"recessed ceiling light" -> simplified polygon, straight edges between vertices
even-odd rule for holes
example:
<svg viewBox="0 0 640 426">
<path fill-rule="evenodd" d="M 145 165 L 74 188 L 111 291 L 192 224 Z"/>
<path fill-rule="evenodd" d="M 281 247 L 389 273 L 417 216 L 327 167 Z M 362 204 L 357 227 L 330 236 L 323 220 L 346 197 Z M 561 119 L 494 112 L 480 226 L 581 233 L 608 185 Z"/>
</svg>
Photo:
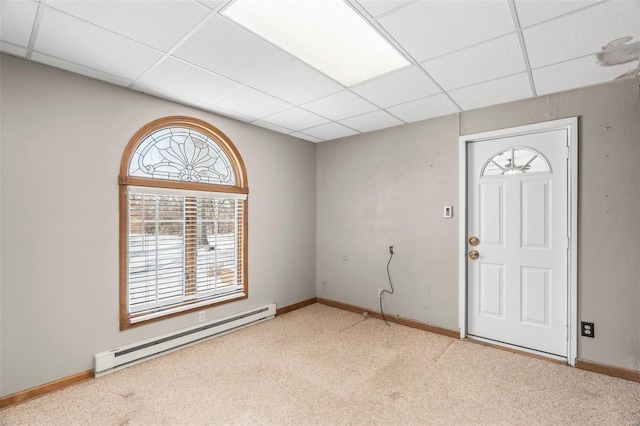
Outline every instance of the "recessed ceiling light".
<svg viewBox="0 0 640 426">
<path fill-rule="evenodd" d="M 349 86 L 408 65 L 407 59 L 402 55 L 369 24 L 342 0 L 236 0 L 221 12 L 225 16 L 343 84 Z"/>
</svg>

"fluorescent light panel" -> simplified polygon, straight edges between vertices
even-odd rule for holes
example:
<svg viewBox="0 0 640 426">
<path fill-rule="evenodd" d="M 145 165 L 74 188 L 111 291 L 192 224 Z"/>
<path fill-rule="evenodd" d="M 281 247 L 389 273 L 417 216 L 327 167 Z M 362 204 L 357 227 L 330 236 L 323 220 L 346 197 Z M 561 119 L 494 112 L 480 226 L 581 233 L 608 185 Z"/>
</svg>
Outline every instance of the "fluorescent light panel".
<svg viewBox="0 0 640 426">
<path fill-rule="evenodd" d="M 408 65 L 408 61 L 344 1 L 340 0 L 236 0 L 221 13 L 244 27 L 343 84 L 349 86 Z"/>
</svg>

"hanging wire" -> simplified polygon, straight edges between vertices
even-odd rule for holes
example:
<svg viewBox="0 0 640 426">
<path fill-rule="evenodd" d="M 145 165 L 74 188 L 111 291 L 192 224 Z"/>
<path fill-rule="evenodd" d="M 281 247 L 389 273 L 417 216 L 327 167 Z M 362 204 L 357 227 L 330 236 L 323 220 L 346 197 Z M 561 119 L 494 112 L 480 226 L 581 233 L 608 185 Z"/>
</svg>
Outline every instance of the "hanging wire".
<svg viewBox="0 0 640 426">
<path fill-rule="evenodd" d="M 384 321 L 387 326 L 390 326 L 386 319 L 383 309 L 383 296 L 385 292 L 391 295 L 394 294 L 394 290 L 390 274 L 389 266 L 394 254 L 393 248 L 390 248 L 390 256 L 386 266 L 388 279 L 391 291 L 385 290 L 386 289 L 381 290 L 379 295 L 380 309 L 381 314 Z"/>
</svg>

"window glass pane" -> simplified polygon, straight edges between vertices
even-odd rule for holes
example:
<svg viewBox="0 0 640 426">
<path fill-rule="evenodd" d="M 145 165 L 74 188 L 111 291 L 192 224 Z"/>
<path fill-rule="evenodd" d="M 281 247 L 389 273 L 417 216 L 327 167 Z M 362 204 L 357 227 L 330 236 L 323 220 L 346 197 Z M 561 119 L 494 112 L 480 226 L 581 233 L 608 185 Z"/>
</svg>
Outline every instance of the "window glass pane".
<svg viewBox="0 0 640 426">
<path fill-rule="evenodd" d="M 526 170 L 526 172 L 530 173 L 537 172 L 549 172 L 549 168 L 544 159 L 538 156 L 537 156 L 527 165 Z"/>
<path fill-rule="evenodd" d="M 211 199 L 200 201 L 198 205 L 199 216 L 198 231 L 202 244 L 199 244 L 197 260 L 198 275 L 197 292 L 201 293 L 211 291 L 226 291 L 225 287 L 231 286 L 232 291 L 238 283 L 238 248 L 237 244 L 239 240 L 235 223 L 238 214 L 237 209 L 242 201 L 229 199 Z"/>
<path fill-rule="evenodd" d="M 494 155 L 485 165 L 480 176 L 514 175 L 525 173 L 547 173 L 551 171 L 545 158 L 539 153 L 532 149 L 516 147 L 513 147 L 507 150 L 502 151 Z"/>
<path fill-rule="evenodd" d="M 142 313 L 146 314 L 165 310 L 188 303 L 238 293 L 244 290 L 239 259 L 241 239 L 238 223 L 242 221 L 243 200 L 219 198 L 201 198 L 193 196 L 136 193 L 131 191 L 129 195 L 130 220 L 129 225 L 129 314 Z"/>
<path fill-rule="evenodd" d="M 485 167 L 483 174 L 484 176 L 491 175 L 502 175 L 507 167 L 511 160 L 511 149 L 497 154 L 493 157 Z"/>
<path fill-rule="evenodd" d="M 170 128 L 157 131 L 147 137 L 138 145 L 129 162 L 129 175 L 134 176 L 193 182 L 227 185 L 235 185 L 236 181 L 232 165 L 224 150 L 210 138 L 196 130 L 185 128 Z"/>
</svg>

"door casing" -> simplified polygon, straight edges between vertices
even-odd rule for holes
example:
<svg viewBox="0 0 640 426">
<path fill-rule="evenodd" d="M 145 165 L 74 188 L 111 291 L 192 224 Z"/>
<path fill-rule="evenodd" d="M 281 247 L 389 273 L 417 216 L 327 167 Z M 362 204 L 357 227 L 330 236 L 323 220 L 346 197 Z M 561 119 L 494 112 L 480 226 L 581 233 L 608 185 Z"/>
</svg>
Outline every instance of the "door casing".
<svg viewBox="0 0 640 426">
<path fill-rule="evenodd" d="M 459 326 L 461 339 L 467 338 L 467 248 L 467 222 L 468 218 L 467 203 L 467 147 L 468 143 L 522 135 L 552 130 L 567 129 L 568 149 L 567 155 L 568 171 L 567 193 L 568 197 L 567 227 L 569 234 L 569 244 L 567 260 L 568 281 L 567 310 L 568 316 L 567 363 L 574 367 L 577 356 L 577 335 L 578 329 L 577 318 L 577 228 L 578 186 L 578 117 L 561 119 L 467 135 L 459 136 L 459 203 L 461 215 L 459 222 L 460 227 L 459 252 Z M 531 350 L 534 354 L 538 352 Z"/>
</svg>

